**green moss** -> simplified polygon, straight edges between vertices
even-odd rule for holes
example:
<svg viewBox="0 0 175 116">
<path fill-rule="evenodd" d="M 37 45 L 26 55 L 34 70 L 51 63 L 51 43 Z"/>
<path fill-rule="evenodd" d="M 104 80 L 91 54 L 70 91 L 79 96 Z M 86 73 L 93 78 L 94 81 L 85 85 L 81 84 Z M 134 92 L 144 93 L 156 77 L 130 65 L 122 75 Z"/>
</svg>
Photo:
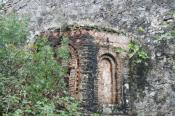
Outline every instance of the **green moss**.
<svg viewBox="0 0 175 116">
<path fill-rule="evenodd" d="M 138 29 L 138 31 L 142 33 L 146 31 L 145 30 L 144 28 L 140 26 Z"/>
</svg>

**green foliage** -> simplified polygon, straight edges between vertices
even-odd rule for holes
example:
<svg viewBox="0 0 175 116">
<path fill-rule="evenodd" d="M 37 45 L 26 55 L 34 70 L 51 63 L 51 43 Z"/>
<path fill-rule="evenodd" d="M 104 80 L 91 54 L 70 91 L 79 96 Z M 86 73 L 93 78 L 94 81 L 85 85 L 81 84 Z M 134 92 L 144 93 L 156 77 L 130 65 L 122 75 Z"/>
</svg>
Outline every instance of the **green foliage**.
<svg viewBox="0 0 175 116">
<path fill-rule="evenodd" d="M 59 64 L 55 59 L 54 55 L 55 53 L 53 49 L 49 44 L 48 40 L 44 37 L 38 38 L 35 44 L 29 50 L 22 47 L 24 44 L 28 32 L 26 20 L 19 19 L 15 14 L 7 16 L 0 17 L 0 48 L 1 46 L 0 53 L 0 111 L 0 115 L 9 116 L 22 116 L 27 115 L 46 116 L 44 115 L 50 116 L 61 115 L 65 114 L 68 116 L 79 115 L 78 111 L 79 109 L 79 103 L 73 98 L 68 96 L 64 77 L 65 77 L 67 73 L 67 69 Z M 60 55 L 61 59 L 69 59 L 68 43 L 68 39 L 63 39 L 62 44 Z"/>
<path fill-rule="evenodd" d="M 17 45 L 15 44 L 20 44 L 25 41 L 26 36 L 28 32 L 28 28 L 26 28 L 28 24 L 27 22 L 28 22 L 27 18 L 25 19 L 21 19 L 16 16 L 16 14 L 12 14 L 10 15 L 4 16 L 0 16 L 0 41 L 1 45 L 8 44 L 12 44 Z"/>
<path fill-rule="evenodd" d="M 116 53 L 120 54 L 125 53 L 127 53 L 129 58 L 129 59 L 133 59 L 136 63 L 141 63 L 143 61 L 147 60 L 149 57 L 148 53 L 145 51 L 144 50 L 140 45 L 139 47 L 139 44 L 134 41 L 130 41 L 129 46 L 128 44 L 128 48 L 129 50 L 124 49 L 120 47 L 118 47 L 114 49 Z"/>
<path fill-rule="evenodd" d="M 64 97 L 60 98 L 55 98 L 60 100 L 57 101 L 59 101 L 59 105 L 63 108 L 67 109 L 65 110 L 58 110 L 60 116 L 80 116 L 81 113 L 76 111 L 80 110 L 78 109 L 79 107 L 79 103 L 78 102 L 73 99 L 75 98 L 69 97 Z"/>
<path fill-rule="evenodd" d="M 147 53 L 135 42 L 134 41 L 130 41 L 129 46 L 128 44 L 129 50 L 129 54 L 128 54 L 130 59 L 133 58 L 135 59 L 136 63 L 139 63 L 148 59 L 149 57 Z"/>
<path fill-rule="evenodd" d="M 58 50 L 57 54 L 58 56 L 64 58 L 62 59 L 68 60 L 69 56 L 70 58 L 69 53 L 70 55 L 69 51 L 68 42 L 69 44 L 68 38 L 64 37 L 63 38 L 63 39 L 61 43 L 61 46 Z"/>
</svg>

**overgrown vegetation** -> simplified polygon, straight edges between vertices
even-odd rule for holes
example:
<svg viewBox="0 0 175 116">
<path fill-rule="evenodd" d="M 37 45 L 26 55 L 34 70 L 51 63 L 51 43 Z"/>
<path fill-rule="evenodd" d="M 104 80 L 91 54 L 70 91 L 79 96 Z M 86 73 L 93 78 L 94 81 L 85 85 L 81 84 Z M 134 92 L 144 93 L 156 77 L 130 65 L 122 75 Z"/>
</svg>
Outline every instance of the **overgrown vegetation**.
<svg viewBox="0 0 175 116">
<path fill-rule="evenodd" d="M 140 44 L 135 43 L 137 42 L 131 41 L 128 46 L 129 48 L 129 54 L 128 54 L 130 59 L 133 58 L 134 58 L 136 63 L 141 63 L 143 61 L 147 60 L 149 57 L 148 53 L 140 46 L 138 45 Z"/>
<path fill-rule="evenodd" d="M 67 69 L 59 64 L 55 59 L 59 58 L 67 60 L 69 58 L 68 43 L 68 38 L 63 37 L 62 45 L 61 49 L 57 53 L 57 57 L 54 57 L 55 52 L 54 52 L 52 47 L 50 47 L 48 40 L 44 37 L 37 38 L 36 44 L 27 49 L 24 49 L 27 33 L 28 35 L 27 21 L 23 19 L 19 19 L 15 14 L 7 16 L 1 16 L 0 19 L 0 81 L 0 115 L 7 116 L 53 116 L 57 115 L 62 116 L 76 116 L 80 115 L 79 111 L 79 103 L 73 98 L 69 96 L 66 87 L 65 81 L 65 77 L 67 73 Z"/>
<path fill-rule="evenodd" d="M 127 53 L 129 58 L 130 59 L 131 59 L 136 63 L 140 63 L 147 60 L 148 58 L 149 60 L 149 55 L 148 54 L 138 43 L 134 41 L 130 41 L 129 45 L 128 46 L 128 50 L 124 49 L 120 47 L 115 48 L 116 53 L 120 54 L 123 53 Z"/>
</svg>

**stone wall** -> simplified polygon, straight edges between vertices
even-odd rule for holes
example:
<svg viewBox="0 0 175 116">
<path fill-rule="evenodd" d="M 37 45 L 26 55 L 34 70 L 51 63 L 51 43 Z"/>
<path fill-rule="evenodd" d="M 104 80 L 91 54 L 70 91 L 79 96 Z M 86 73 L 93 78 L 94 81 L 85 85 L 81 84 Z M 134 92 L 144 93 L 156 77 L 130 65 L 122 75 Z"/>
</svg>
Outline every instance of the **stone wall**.
<svg viewBox="0 0 175 116">
<path fill-rule="evenodd" d="M 113 29 L 128 35 L 132 34 L 135 38 L 142 45 L 149 51 L 150 55 L 150 61 L 145 66 L 141 65 L 134 68 L 129 75 L 131 77 L 124 76 L 125 79 L 124 82 L 130 82 L 130 86 L 131 109 L 130 114 L 137 115 L 164 115 L 171 116 L 175 115 L 175 68 L 174 70 L 175 64 L 175 43 L 174 39 L 159 41 L 153 38 L 157 34 L 161 34 L 167 31 L 164 27 L 163 23 L 168 22 L 174 23 L 174 18 L 172 14 L 167 12 L 172 11 L 175 7 L 175 0 L 86 0 L 75 0 L 77 1 L 69 0 L 8 0 L 4 8 L 7 13 L 14 11 L 20 15 L 26 15 L 30 17 L 30 22 L 31 38 L 39 32 L 45 31 L 49 29 L 55 29 L 63 27 L 67 25 L 73 24 L 77 24 L 83 26 L 101 27 L 105 27 Z M 89 55 L 96 55 L 94 47 L 92 43 L 92 48 L 84 45 L 80 48 L 86 52 L 90 49 Z M 91 58 L 90 60 L 86 61 L 88 63 L 92 62 L 96 62 L 96 59 Z M 88 67 L 94 68 L 97 66 L 91 66 L 90 63 Z M 85 85 L 93 89 L 94 87 L 90 85 Z M 93 96 L 88 96 L 87 95 L 88 99 L 92 99 Z M 86 75 L 90 75 L 87 68 Z M 90 76 L 87 81 L 94 78 Z M 86 76 L 82 76 L 82 78 L 86 78 Z M 127 83 L 124 87 L 128 87 Z M 123 71 L 122 75 L 126 74 Z M 82 67 L 86 68 L 88 65 Z M 127 64 L 127 62 L 122 64 Z"/>
</svg>

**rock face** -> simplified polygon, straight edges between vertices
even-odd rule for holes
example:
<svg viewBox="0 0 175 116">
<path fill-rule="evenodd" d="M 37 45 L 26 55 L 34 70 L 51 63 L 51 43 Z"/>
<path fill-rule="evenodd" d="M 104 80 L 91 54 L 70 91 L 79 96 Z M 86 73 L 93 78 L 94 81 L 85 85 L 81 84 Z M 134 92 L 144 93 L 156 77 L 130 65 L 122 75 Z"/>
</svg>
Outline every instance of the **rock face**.
<svg viewBox="0 0 175 116">
<path fill-rule="evenodd" d="M 81 0 L 22 0 L 9 0 L 4 7 L 4 10 L 8 13 L 14 11 L 18 13 L 21 16 L 25 15 L 30 17 L 30 26 L 31 34 L 36 34 L 39 32 L 45 31 L 49 29 L 55 29 L 63 27 L 66 25 L 76 24 L 82 26 L 91 26 L 106 27 L 110 28 L 114 30 L 120 30 L 128 35 L 132 34 L 135 38 L 134 39 L 138 41 L 149 51 L 150 55 L 150 60 L 148 64 L 144 65 L 137 65 L 135 68 L 128 66 L 129 73 L 125 81 L 128 82 L 120 87 L 127 88 L 131 88 L 125 93 L 129 93 L 130 100 L 128 101 L 130 105 L 128 110 L 128 114 L 133 115 L 162 115 L 171 116 L 175 115 L 175 46 L 175 39 L 166 39 L 166 37 L 161 40 L 154 39 L 157 34 L 162 34 L 168 31 L 165 27 L 163 23 L 171 23 L 173 26 L 175 23 L 173 13 L 172 13 L 175 8 L 175 0 L 86 0 Z M 96 47 L 91 44 L 91 46 L 79 46 L 82 51 L 83 52 L 79 51 L 85 59 L 90 56 L 91 58 L 85 62 L 87 65 L 79 67 L 84 67 L 86 75 L 90 75 L 97 72 L 90 72 L 88 67 L 96 67 L 91 62 L 97 62 L 95 56 Z M 110 107 L 116 108 L 113 106 L 108 105 L 103 109 L 107 111 L 105 112 L 109 112 Z M 91 99 L 96 95 L 92 94 L 93 96 L 87 96 L 87 99 Z M 90 89 L 95 89 L 90 84 Z M 90 76 L 89 80 L 94 77 Z M 126 70 L 121 73 L 123 73 L 128 69 L 124 69 Z"/>
</svg>

